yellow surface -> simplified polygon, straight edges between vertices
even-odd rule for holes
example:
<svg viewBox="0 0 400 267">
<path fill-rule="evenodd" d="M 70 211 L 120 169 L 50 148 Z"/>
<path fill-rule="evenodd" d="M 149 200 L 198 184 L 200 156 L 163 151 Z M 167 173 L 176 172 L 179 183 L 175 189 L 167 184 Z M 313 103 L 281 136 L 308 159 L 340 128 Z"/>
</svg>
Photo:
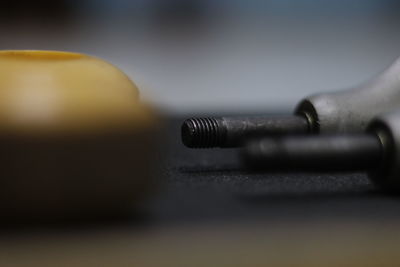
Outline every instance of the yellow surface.
<svg viewBox="0 0 400 267">
<path fill-rule="evenodd" d="M 142 127 L 144 123 L 152 120 L 151 112 L 139 102 L 139 92 L 135 84 L 122 72 L 114 66 L 100 59 L 82 54 L 66 52 L 48 51 L 0 51 L 0 129 L 3 133 L 9 131 L 20 133 L 26 131 L 30 133 L 38 131 L 64 131 L 102 128 L 107 129 L 113 126 L 127 125 Z"/>
<path fill-rule="evenodd" d="M 119 69 L 100 59 L 81 54 L 64 52 L 46 51 L 0 51 L 0 146 L 0 159 L 2 163 L 0 170 L 0 209 L 3 215 L 2 220 L 32 221 L 39 220 L 58 220 L 66 218 L 97 217 L 130 213 L 133 206 L 143 200 L 152 189 L 157 166 L 155 158 L 159 149 L 156 137 L 160 130 L 156 115 L 151 108 L 141 103 L 136 85 Z"/>
<path fill-rule="evenodd" d="M 397 219 L 390 222 L 367 220 L 340 222 L 282 222 L 276 224 L 265 221 L 258 223 L 198 225 L 185 227 L 143 228 L 133 230 L 119 226 L 82 231 L 51 231 L 29 234 L 25 231 L 21 233 L 0 238 L 0 266 L 58 267 L 77 266 L 87 267 L 108 266 L 123 267 L 127 266 L 154 267 L 158 266 L 167 267 L 187 266 L 194 267 L 267 267 L 336 267 L 340 266 L 359 267 L 391 267 L 400 266 L 399 248 L 400 244 L 400 232 Z"/>
</svg>

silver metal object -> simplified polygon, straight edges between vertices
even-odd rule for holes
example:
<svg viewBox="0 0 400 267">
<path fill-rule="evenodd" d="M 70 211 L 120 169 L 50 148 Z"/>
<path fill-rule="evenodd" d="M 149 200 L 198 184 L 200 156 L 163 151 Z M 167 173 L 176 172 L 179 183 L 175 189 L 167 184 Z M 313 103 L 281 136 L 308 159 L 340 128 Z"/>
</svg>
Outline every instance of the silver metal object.
<svg viewBox="0 0 400 267">
<path fill-rule="evenodd" d="M 291 118 L 276 117 L 232 118 L 228 117 L 218 118 L 192 118 L 185 121 L 182 126 L 182 140 L 185 145 L 192 148 L 221 147 L 237 147 L 242 145 L 244 141 L 253 136 L 265 136 L 287 134 L 322 133 L 359 133 L 364 131 L 371 119 L 380 114 L 400 108 L 400 57 L 384 72 L 370 81 L 356 88 L 336 92 L 313 95 L 302 100 L 296 108 L 294 114 Z"/>
</svg>

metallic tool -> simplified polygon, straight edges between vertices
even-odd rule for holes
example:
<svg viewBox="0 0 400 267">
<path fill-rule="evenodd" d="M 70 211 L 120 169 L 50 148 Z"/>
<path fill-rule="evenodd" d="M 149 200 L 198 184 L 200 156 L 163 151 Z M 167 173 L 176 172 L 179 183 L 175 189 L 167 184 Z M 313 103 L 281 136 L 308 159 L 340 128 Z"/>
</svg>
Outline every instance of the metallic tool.
<svg viewBox="0 0 400 267">
<path fill-rule="evenodd" d="M 384 72 L 367 83 L 355 88 L 336 92 L 312 95 L 302 100 L 295 109 L 293 116 L 258 117 L 246 117 L 192 118 L 185 121 L 182 126 L 182 141 L 186 146 L 191 148 L 234 147 L 240 146 L 250 137 L 289 134 L 320 133 L 359 133 L 364 131 L 371 119 L 380 114 L 400 108 L 400 57 Z"/>
</svg>

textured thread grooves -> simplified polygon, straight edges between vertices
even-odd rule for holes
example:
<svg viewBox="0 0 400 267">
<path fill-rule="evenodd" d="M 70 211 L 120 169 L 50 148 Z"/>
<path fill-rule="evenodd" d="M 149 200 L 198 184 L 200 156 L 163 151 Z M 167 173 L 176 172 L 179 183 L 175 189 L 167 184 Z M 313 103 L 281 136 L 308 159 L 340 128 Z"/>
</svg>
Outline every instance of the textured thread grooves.
<svg viewBox="0 0 400 267">
<path fill-rule="evenodd" d="M 182 140 L 184 144 L 188 147 L 193 148 L 208 148 L 217 147 L 221 145 L 224 140 L 223 132 L 224 133 L 218 118 L 204 117 L 206 118 L 192 118 L 188 119 L 183 123 L 182 128 Z"/>
</svg>

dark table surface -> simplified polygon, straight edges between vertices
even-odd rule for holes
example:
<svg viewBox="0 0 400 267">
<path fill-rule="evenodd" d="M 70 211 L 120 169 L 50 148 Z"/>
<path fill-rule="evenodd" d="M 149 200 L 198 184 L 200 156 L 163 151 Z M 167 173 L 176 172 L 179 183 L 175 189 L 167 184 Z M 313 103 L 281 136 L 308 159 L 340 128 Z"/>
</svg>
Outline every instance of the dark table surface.
<svg viewBox="0 0 400 267">
<path fill-rule="evenodd" d="M 164 223 L 177 223 L 194 221 L 199 222 L 248 220 L 252 221 L 260 219 L 272 220 L 337 219 L 341 220 L 354 219 L 391 219 L 399 216 L 400 198 L 379 192 L 369 180 L 365 173 L 322 173 L 318 174 L 304 173 L 252 173 L 241 168 L 238 149 L 188 149 L 180 142 L 180 126 L 185 118 L 174 118 L 168 125 L 168 133 L 169 147 L 167 161 L 163 170 L 163 179 L 166 179 L 166 188 L 155 200 L 150 212 L 155 222 Z"/>
<path fill-rule="evenodd" d="M 164 185 L 160 187 L 159 193 L 152 196 L 144 211 L 133 218 L 109 222 L 97 221 L 89 224 L 56 226 L 41 225 L 26 229 L 17 228 L 7 234 L 3 229 L 0 241 L 0 266 L 6 266 L 202 266 L 383 266 L 400 266 L 398 251 L 400 245 L 399 214 L 400 198 L 378 192 L 363 173 L 340 174 L 278 173 L 250 173 L 241 169 L 237 149 L 190 150 L 180 143 L 180 125 L 183 119 L 171 119 L 165 139 L 169 141 L 168 152 L 160 177 Z"/>
</svg>

